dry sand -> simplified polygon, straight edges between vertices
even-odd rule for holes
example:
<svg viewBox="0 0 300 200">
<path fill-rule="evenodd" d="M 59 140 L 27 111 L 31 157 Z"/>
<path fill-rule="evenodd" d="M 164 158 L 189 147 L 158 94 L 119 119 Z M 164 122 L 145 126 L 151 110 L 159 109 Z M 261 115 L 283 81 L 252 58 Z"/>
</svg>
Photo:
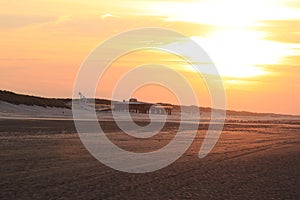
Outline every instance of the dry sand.
<svg viewBox="0 0 300 200">
<path fill-rule="evenodd" d="M 158 171 L 144 174 L 132 174 L 116 171 L 102 164 L 90 155 L 81 143 L 77 134 L 72 120 L 0 119 L 0 155 L 1 161 L 0 170 L 1 176 L 0 191 L 0 199 L 300 199 L 300 178 L 299 174 L 300 164 L 300 125 L 299 121 L 292 124 L 287 122 L 277 124 L 236 122 L 226 124 L 220 139 L 213 151 L 205 158 L 200 160 L 197 155 L 205 133 L 206 125 L 200 126 L 197 138 L 190 148 L 179 160 L 167 167 Z M 125 149 L 138 152 L 152 151 L 165 145 L 172 139 L 177 126 L 175 122 L 166 124 L 162 134 L 144 140 L 131 138 L 121 133 L 112 121 L 100 122 L 105 130 L 109 130 L 108 137 L 116 144 Z"/>
</svg>

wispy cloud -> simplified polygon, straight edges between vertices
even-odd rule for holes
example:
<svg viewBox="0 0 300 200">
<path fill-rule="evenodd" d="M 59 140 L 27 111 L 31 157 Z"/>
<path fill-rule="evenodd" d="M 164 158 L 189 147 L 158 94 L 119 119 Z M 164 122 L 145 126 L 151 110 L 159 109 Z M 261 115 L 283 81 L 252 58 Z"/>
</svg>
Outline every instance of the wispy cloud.
<svg viewBox="0 0 300 200">
<path fill-rule="evenodd" d="M 260 31 L 264 31 L 266 34 L 266 39 L 287 43 L 300 43 L 300 19 L 298 20 L 275 20 L 261 21 L 262 25 L 257 27 L 256 29 Z"/>
<path fill-rule="evenodd" d="M 0 29 L 10 29 L 23 27 L 28 25 L 44 23 L 55 21 L 55 17 L 46 16 L 30 15 L 7 15 L 3 14 L 5 15 L 0 15 Z"/>
</svg>

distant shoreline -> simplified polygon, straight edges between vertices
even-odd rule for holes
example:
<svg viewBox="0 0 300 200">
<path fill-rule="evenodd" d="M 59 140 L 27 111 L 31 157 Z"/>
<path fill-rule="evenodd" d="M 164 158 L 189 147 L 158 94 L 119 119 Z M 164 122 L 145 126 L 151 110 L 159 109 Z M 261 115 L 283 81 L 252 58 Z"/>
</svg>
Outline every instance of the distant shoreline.
<svg viewBox="0 0 300 200">
<path fill-rule="evenodd" d="M 71 109 L 72 99 L 70 98 L 49 98 L 30 95 L 20 94 L 5 90 L 0 90 L 0 101 L 6 102 L 9 103 L 16 105 L 22 105 L 48 107 L 53 107 Z M 267 113 L 261 113 L 248 111 L 244 111 L 226 110 L 227 115 L 251 116 L 258 116 L 281 117 L 300 117 L 300 115 L 287 114 Z M 112 102 L 117 102 L 119 101 L 115 101 L 106 99 L 100 99 L 96 98 L 98 99 L 88 99 L 88 101 L 95 101 L 96 104 L 100 104 L 111 105 Z M 211 112 L 211 108 L 207 107 L 200 107 L 200 112 Z M 197 109 L 197 107 L 195 106 L 181 106 L 184 109 Z M 180 106 L 178 105 L 172 105 L 175 109 L 179 110 Z M 219 109 L 214 109 L 217 110 Z"/>
</svg>

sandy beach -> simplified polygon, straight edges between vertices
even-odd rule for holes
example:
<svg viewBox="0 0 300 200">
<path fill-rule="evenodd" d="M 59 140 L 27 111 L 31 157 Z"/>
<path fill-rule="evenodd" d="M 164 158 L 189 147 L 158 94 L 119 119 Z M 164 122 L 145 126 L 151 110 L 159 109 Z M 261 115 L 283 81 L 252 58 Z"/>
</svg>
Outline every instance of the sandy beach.
<svg viewBox="0 0 300 200">
<path fill-rule="evenodd" d="M 212 152 L 204 159 L 198 159 L 198 151 L 206 131 L 206 127 L 200 125 L 196 140 L 184 155 L 174 163 L 158 171 L 142 174 L 133 174 L 116 171 L 102 164 L 90 155 L 81 142 L 76 132 L 73 121 L 69 119 L 0 119 L 1 171 L 0 199 L 155 199 L 299 199 L 300 167 L 299 138 L 300 122 L 271 124 L 263 122 L 251 123 L 227 122 L 220 139 Z M 160 148 L 171 140 L 176 130 L 176 123 L 166 123 L 162 133 L 147 139 L 133 139 L 120 132 L 112 121 L 105 121 L 100 123 L 108 131 L 107 135 L 114 143 L 127 150 L 139 152 L 145 152 Z"/>
<path fill-rule="evenodd" d="M 258 0 L 254 1 L 222 0 L 127 0 L 93 1 L 74 0 L 35 0 L 21 1 L 2 1 L 0 10 L 0 200 L 54 200 L 58 199 L 75 200 L 148 200 L 179 200 L 184 199 L 207 200 L 300 200 L 300 16 L 300 0 Z"/>
</svg>

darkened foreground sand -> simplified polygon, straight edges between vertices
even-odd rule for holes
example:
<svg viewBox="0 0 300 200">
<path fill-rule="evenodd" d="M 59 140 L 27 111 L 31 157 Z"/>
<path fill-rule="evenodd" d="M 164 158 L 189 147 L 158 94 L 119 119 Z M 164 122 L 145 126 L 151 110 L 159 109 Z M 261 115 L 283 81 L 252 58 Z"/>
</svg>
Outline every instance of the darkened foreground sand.
<svg viewBox="0 0 300 200">
<path fill-rule="evenodd" d="M 186 153 L 179 160 L 167 167 L 155 172 L 143 174 L 132 174 L 116 171 L 107 167 L 99 162 L 90 155 L 81 143 L 74 127 L 72 120 L 24 120 L 2 119 L 0 123 L 0 156 L 1 160 L 0 171 L 1 175 L 0 190 L 0 199 L 191 199 L 300 199 L 300 178 L 299 174 L 300 168 L 300 123 L 291 124 L 241 123 L 230 123 L 226 124 L 223 134 L 213 151 L 205 158 L 200 160 L 197 155 L 205 132 L 205 125 L 199 127 L 199 132 L 195 141 Z M 174 137 L 177 125 L 173 123 L 167 124 L 163 133 L 146 140 L 130 138 L 119 132 L 112 122 L 100 122 L 109 131 L 108 137 L 122 148 L 138 152 L 148 152 L 161 147 Z"/>
</svg>

